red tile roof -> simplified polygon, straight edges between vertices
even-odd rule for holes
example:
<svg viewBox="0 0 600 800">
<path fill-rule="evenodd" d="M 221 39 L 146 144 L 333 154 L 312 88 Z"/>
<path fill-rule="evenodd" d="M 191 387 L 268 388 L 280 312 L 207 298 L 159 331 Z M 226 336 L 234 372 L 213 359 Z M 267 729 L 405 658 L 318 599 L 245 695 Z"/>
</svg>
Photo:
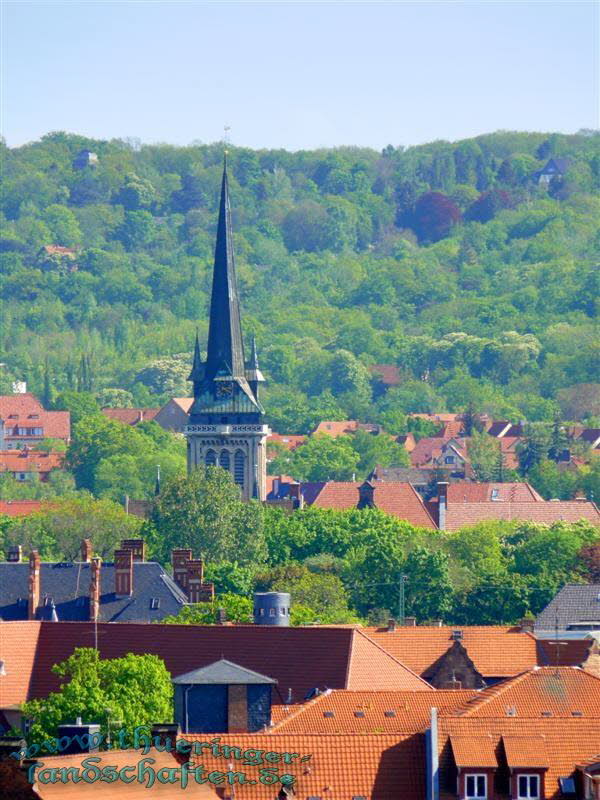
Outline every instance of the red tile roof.
<svg viewBox="0 0 600 800">
<path fill-rule="evenodd" d="M 327 800 L 352 800 L 361 796 L 373 800 L 423 800 L 425 793 L 425 744 L 423 735 L 366 735 L 228 734 L 220 736 L 219 745 L 235 746 L 242 749 L 253 748 L 269 752 L 298 754 L 311 757 L 306 762 L 296 758 L 291 765 L 279 764 L 279 774 L 286 772 L 295 777 L 295 796 L 302 800 L 312 797 Z M 258 780 L 260 766 L 242 766 L 238 760 L 234 765 L 235 770 L 245 771 L 249 780 L 256 780 L 255 784 L 235 785 L 235 796 L 241 800 L 273 800 L 277 793 L 276 787 L 261 784 Z M 195 764 L 203 764 L 207 772 L 224 769 L 224 758 L 215 758 L 210 751 L 204 750 L 201 755 L 191 755 Z M 206 737 L 188 733 L 185 738 L 191 741 L 204 741 Z"/>
<path fill-rule="evenodd" d="M 22 472 L 46 474 L 53 470 L 62 468 L 65 456 L 64 453 L 39 451 L 26 449 L 20 450 L 0 450 L 0 473 L 4 472 L 17 473 Z"/>
<path fill-rule="evenodd" d="M 401 376 L 399 368 L 395 365 L 383 364 L 369 366 L 369 370 L 373 377 L 378 378 L 381 382 L 383 384 L 387 386 L 399 386 L 401 382 Z"/>
<path fill-rule="evenodd" d="M 49 255 L 58 255 L 70 257 L 75 258 L 78 252 L 74 249 L 63 246 L 57 245 L 45 245 L 42 249 Z"/>
<path fill-rule="evenodd" d="M 43 438 L 58 438 L 68 441 L 70 437 L 70 413 L 66 411 L 46 411 L 34 395 L 30 393 L 17 394 L 0 396 L 0 418 L 5 422 L 5 439 L 17 438 L 21 439 L 24 435 L 17 434 L 17 428 L 43 428 Z M 39 438 L 37 434 L 32 436 Z"/>
<path fill-rule="evenodd" d="M 28 515 L 42 510 L 44 505 L 43 501 L 35 500 L 10 500 L 6 501 L 0 501 L 0 514 L 4 514 L 12 517 Z"/>
<path fill-rule="evenodd" d="M 537 665 L 536 640 L 531 634 L 519 632 L 518 628 L 506 626 L 461 626 L 462 644 L 479 673 L 485 677 L 504 677 L 513 676 Z M 431 673 L 435 664 L 453 644 L 452 632 L 460 626 L 448 627 L 418 626 L 414 627 L 398 627 L 389 633 L 386 628 L 365 628 L 365 633 L 400 661 L 424 677 Z"/>
<path fill-rule="evenodd" d="M 454 734 L 449 737 L 455 763 L 459 768 L 472 767 L 497 767 L 498 763 L 496 751 L 496 744 L 491 736 L 487 735 L 475 737 Z"/>
<path fill-rule="evenodd" d="M 135 425 L 143 421 L 152 421 L 159 411 L 159 408 L 102 408 L 102 414 L 109 418 L 120 422 L 124 424 Z"/>
<path fill-rule="evenodd" d="M 582 666 L 590 654 L 590 650 L 594 647 L 595 639 L 591 638 L 587 639 L 553 640 L 537 639 L 538 657 L 538 666 Z"/>
<path fill-rule="evenodd" d="M 429 726 L 432 706 L 441 709 L 457 709 L 477 695 L 475 690 L 438 690 L 434 692 L 390 691 L 366 691 L 332 690 L 304 704 L 280 708 L 290 708 L 287 712 L 279 710 L 271 732 L 284 733 L 343 733 L 347 734 L 382 733 L 412 733 L 426 730 Z"/>
<path fill-rule="evenodd" d="M 481 691 L 461 709 L 446 713 L 471 717 L 496 717 L 509 716 L 538 719 L 543 716 L 570 718 L 577 716 L 598 719 L 600 728 L 600 678 L 577 667 L 537 667 L 515 677 Z"/>
<path fill-rule="evenodd" d="M 410 483 L 396 482 L 375 482 L 373 486 L 373 500 L 376 508 L 387 513 L 408 521 L 412 525 L 429 528 L 436 528 L 435 524 L 418 493 Z M 356 508 L 359 501 L 359 489 L 362 483 L 356 482 L 335 482 L 302 484 L 301 489 L 306 504 L 322 508 L 341 510 Z"/>
<path fill-rule="evenodd" d="M 502 739 L 507 763 L 510 768 L 547 767 L 550 765 L 545 746 L 545 741 L 543 735 L 532 736 L 524 735 L 520 736 L 516 735 L 503 735 Z"/>
<path fill-rule="evenodd" d="M 531 767 L 549 765 L 545 778 L 546 800 L 558 800 L 563 797 L 559 781 L 560 777 L 572 777 L 578 764 L 600 752 L 600 727 L 598 720 L 582 719 L 545 718 L 536 720 L 513 718 L 504 716 L 500 718 L 480 719 L 459 717 L 440 717 L 439 724 L 438 749 L 440 753 L 440 783 L 448 785 L 454 773 L 451 768 L 452 760 L 450 740 L 454 743 L 455 737 L 466 737 L 473 742 L 472 748 L 480 741 L 486 741 L 486 758 L 489 753 L 486 740 L 490 740 L 498 756 L 495 766 L 502 765 L 503 740 L 505 736 L 509 741 L 510 757 L 516 762 L 533 759 L 538 763 L 527 765 Z"/>
<path fill-rule="evenodd" d="M 301 435 L 285 434 L 271 433 L 267 438 L 267 448 L 272 443 L 280 445 L 289 451 L 293 451 L 299 446 L 305 443 L 308 437 Z"/>
<path fill-rule="evenodd" d="M 191 406 L 193 402 L 193 398 L 186 397 L 182 398 L 172 398 L 170 402 L 174 403 L 178 406 L 186 413 L 188 413 Z"/>
<path fill-rule="evenodd" d="M 493 502 L 544 502 L 544 500 L 530 484 L 521 482 L 507 483 L 476 483 L 465 481 L 450 484 L 447 488 L 447 495 L 448 503 L 481 502 L 492 501 L 493 494 L 497 499 Z"/>
<path fill-rule="evenodd" d="M 358 429 L 358 422 L 355 420 L 346 420 L 344 421 L 321 421 L 312 433 L 313 435 L 320 434 L 328 435 L 335 438 L 341 435 L 345 435 L 353 433 Z"/>
<path fill-rule="evenodd" d="M 155 654 L 162 658 L 173 677 L 213 663 L 223 657 L 246 668 L 278 679 L 279 690 L 274 693 L 274 703 L 283 702 L 290 688 L 295 701 L 302 700 L 311 688 L 334 688 L 392 690 L 398 689 L 433 691 L 432 687 L 371 640 L 357 627 L 303 627 L 164 625 L 98 623 L 97 628 L 99 652 L 104 659 L 118 657 L 130 652 Z M 59 681 L 51 672 L 52 665 L 66 659 L 78 646 L 92 646 L 95 639 L 95 627 L 92 623 L 64 622 L 43 623 L 39 639 L 31 686 L 31 697 L 44 696 L 58 687 Z M 29 624 L 5 622 L 3 626 Z"/>
<path fill-rule="evenodd" d="M 550 525 L 559 521 L 574 522 L 584 519 L 596 526 L 600 526 L 600 513 L 595 504 L 585 501 L 549 501 L 545 502 L 468 502 L 449 504 L 446 513 L 446 530 L 453 531 L 487 520 L 503 520 L 508 521 L 519 520 L 528 521 L 544 525 Z"/>
<path fill-rule="evenodd" d="M 21 622 L 0 622 L 0 659 L 4 661 L 6 674 L 0 677 L 0 708 L 6 708 L 25 701 L 29 697 L 30 681 L 33 671 L 39 636 L 41 623 L 37 621 Z"/>
<path fill-rule="evenodd" d="M 504 457 L 504 464 L 507 469 L 517 469 L 519 466 L 519 462 L 516 450 L 517 445 L 522 441 L 521 437 L 506 435 L 499 439 L 501 451 Z"/>
</svg>

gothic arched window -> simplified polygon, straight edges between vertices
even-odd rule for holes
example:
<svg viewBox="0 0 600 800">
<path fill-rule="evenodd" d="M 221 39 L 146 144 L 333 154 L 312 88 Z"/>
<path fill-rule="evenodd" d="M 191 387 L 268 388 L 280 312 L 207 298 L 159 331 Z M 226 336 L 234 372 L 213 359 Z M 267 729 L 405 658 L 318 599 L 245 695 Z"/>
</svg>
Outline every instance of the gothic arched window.
<svg viewBox="0 0 600 800">
<path fill-rule="evenodd" d="M 219 458 L 219 464 L 223 469 L 230 470 L 230 454 L 228 450 L 223 449 L 220 453 Z"/>
<path fill-rule="evenodd" d="M 211 449 L 206 452 L 205 457 L 205 466 L 216 466 L 216 452 Z"/>
<path fill-rule="evenodd" d="M 236 484 L 243 488 L 244 487 L 245 467 L 245 456 L 242 450 L 236 450 L 234 458 L 234 479 Z"/>
</svg>

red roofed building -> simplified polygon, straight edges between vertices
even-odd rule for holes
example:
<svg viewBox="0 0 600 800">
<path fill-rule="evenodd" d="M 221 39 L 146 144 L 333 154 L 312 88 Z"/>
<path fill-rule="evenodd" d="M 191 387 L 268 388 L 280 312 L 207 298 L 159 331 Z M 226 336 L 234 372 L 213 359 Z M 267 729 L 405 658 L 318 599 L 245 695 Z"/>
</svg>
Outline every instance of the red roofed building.
<svg viewBox="0 0 600 800">
<path fill-rule="evenodd" d="M 514 502 L 508 500 L 503 502 L 466 502 L 448 503 L 443 525 L 439 517 L 439 502 L 438 506 L 438 524 L 441 529 L 453 531 L 488 520 L 526 521 L 544 525 L 550 525 L 562 521 L 573 523 L 581 520 L 585 520 L 600 528 L 600 512 L 595 504 L 584 500 L 568 501 Z"/>
<path fill-rule="evenodd" d="M 183 433 L 185 427 L 188 423 L 188 414 L 193 402 L 193 398 L 173 398 L 166 403 L 157 413 L 153 419 L 164 429 L 179 433 Z"/>
<path fill-rule="evenodd" d="M 36 443 L 48 438 L 61 439 L 66 442 L 70 442 L 70 413 L 66 411 L 46 411 L 34 395 L 29 393 L 0 396 L 0 450 L 13 449 L 23 445 Z"/>
<path fill-rule="evenodd" d="M 0 451 L 0 473 L 9 473 L 16 481 L 25 481 L 36 480 L 47 481 L 51 472 L 56 469 L 61 469 L 64 461 L 64 453 L 38 451 L 25 448 L 18 450 L 6 450 Z"/>
<path fill-rule="evenodd" d="M 4 501 L 0 500 L 0 514 L 13 517 L 24 516 L 41 511 L 44 505 L 43 501 L 37 500 L 10 500 Z"/>
<path fill-rule="evenodd" d="M 160 410 L 159 408 L 102 408 L 102 414 L 110 419 L 118 421 L 124 424 L 132 425 L 136 425 L 144 421 L 152 421 L 157 415 Z"/>
<path fill-rule="evenodd" d="M 272 432 L 267 436 L 267 447 L 268 451 L 271 444 L 278 445 L 291 452 L 306 442 L 307 438 L 305 435 L 280 434 Z"/>
<path fill-rule="evenodd" d="M 543 497 L 529 484 L 524 482 L 498 483 L 455 482 L 447 485 L 447 503 L 498 502 L 545 502 Z"/>
<path fill-rule="evenodd" d="M 435 524 L 420 496 L 410 483 L 382 482 L 333 482 L 302 484 L 299 488 L 304 504 L 321 508 L 338 510 L 375 508 L 405 520 L 418 527 L 434 528 Z"/>
</svg>

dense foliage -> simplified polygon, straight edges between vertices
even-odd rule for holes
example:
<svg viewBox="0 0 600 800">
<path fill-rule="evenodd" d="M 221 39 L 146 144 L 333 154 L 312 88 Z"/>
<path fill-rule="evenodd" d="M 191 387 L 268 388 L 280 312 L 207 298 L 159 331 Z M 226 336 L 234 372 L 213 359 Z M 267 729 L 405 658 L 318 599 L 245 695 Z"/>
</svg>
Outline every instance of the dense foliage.
<svg viewBox="0 0 600 800">
<path fill-rule="evenodd" d="M 382 153 L 355 148 L 293 153 L 232 148 L 229 158 L 239 280 L 247 335 L 255 332 L 269 383 L 265 403 L 275 430 L 304 433 L 321 418 L 367 418 L 377 422 L 398 411 L 461 410 L 472 400 L 478 408 L 514 419 L 550 420 L 559 408 L 565 419 L 583 419 L 597 412 L 598 391 L 577 388 L 592 385 L 597 365 L 597 343 L 592 324 L 598 297 L 600 137 L 588 131 L 573 136 L 500 132 L 454 143 L 440 141 L 408 149 L 388 147 Z M 205 340 L 216 210 L 223 153 L 222 144 L 180 147 L 91 140 L 64 133 L 50 133 L 37 142 L 3 152 L 0 255 L 4 309 L 2 349 L 4 391 L 18 377 L 48 402 L 71 390 L 97 391 L 102 404 L 158 405 L 170 395 L 186 393 L 191 344 L 196 326 Z M 386 393 L 373 389 L 368 367 L 379 362 L 400 367 L 402 384 Z M 567 174 L 544 188 L 534 174 L 554 155 L 569 159 Z M 84 147 L 98 154 L 98 165 L 74 168 L 73 160 Z M 125 475 L 130 465 L 120 460 L 105 467 Z"/>
</svg>

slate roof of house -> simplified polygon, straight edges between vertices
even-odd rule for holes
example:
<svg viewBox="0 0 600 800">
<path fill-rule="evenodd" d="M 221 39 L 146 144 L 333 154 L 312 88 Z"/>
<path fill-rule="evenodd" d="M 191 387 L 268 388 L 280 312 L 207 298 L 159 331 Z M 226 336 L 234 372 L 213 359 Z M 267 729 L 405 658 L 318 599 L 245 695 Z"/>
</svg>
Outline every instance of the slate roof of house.
<svg viewBox="0 0 600 800">
<path fill-rule="evenodd" d="M 382 482 L 374 482 L 374 503 L 376 508 L 407 521 L 413 525 L 428 528 L 435 528 L 435 524 L 421 498 L 410 483 Z M 302 484 L 301 491 L 306 504 L 322 508 L 342 510 L 356 508 L 359 501 L 359 488 L 362 484 L 358 482 L 331 482 L 321 483 L 310 483 Z"/>
<path fill-rule="evenodd" d="M 599 442 L 600 438 L 600 428 L 585 428 L 580 434 L 578 438 L 584 441 L 591 446 L 597 448 L 600 444 Z"/>
<path fill-rule="evenodd" d="M 478 483 L 463 481 L 451 483 L 447 488 L 447 503 L 491 502 L 494 497 L 494 502 L 544 502 L 544 498 L 529 484 L 521 482 L 505 483 Z"/>
<path fill-rule="evenodd" d="M 27 449 L 19 450 L 14 449 L 0 451 L 0 472 L 11 472 L 46 473 L 56 469 L 62 468 L 65 456 L 64 453 L 40 451 Z"/>
<path fill-rule="evenodd" d="M 372 800 L 422 800 L 425 795 L 425 735 L 335 735 L 275 734 L 234 734 L 221 735 L 219 744 L 236 746 L 242 748 L 258 748 L 277 753 L 294 753 L 311 758 L 306 761 L 295 759 L 291 765 L 279 764 L 279 771 L 294 775 L 296 779 L 294 786 L 295 796 L 301 800 L 309 798 L 326 798 L 330 800 L 352 800 L 357 797 Z M 248 779 L 256 781 L 255 785 L 246 784 L 235 787 L 235 796 L 241 800 L 273 800 L 275 787 L 261 784 L 258 780 L 260 766 L 244 766 Z M 202 763 L 207 771 L 223 769 L 223 758 L 214 758 L 210 752 L 205 751 L 200 755 L 191 756 L 195 764 Z M 186 734 L 188 741 L 205 740 L 203 736 Z"/>
<path fill-rule="evenodd" d="M 550 525 L 558 521 L 575 522 L 582 520 L 586 520 L 596 526 L 600 526 L 600 512 L 594 503 L 583 501 L 510 502 L 509 502 L 461 502 L 448 504 L 446 515 L 446 530 L 453 531 L 465 527 L 474 525 L 485 520 L 499 520 L 512 521 L 517 520 L 528 521 L 544 525 Z"/>
<path fill-rule="evenodd" d="M 346 734 L 385 733 L 412 733 L 426 730 L 429 726 L 432 705 L 440 710 L 458 709 L 478 694 L 473 690 L 438 690 L 434 692 L 389 691 L 383 692 L 365 691 L 331 690 L 304 704 L 286 707 L 290 710 L 278 714 L 277 722 L 269 731 L 276 733 L 342 733 Z"/>
<path fill-rule="evenodd" d="M 29 515 L 40 511 L 47 507 L 47 504 L 39 500 L 11 500 L 3 501 L 0 501 L 0 514 L 4 514 L 12 517 Z"/>
<path fill-rule="evenodd" d="M 173 684 L 241 684 L 245 685 L 252 684 L 276 684 L 277 681 L 269 677 L 244 668 L 225 659 L 220 659 L 212 664 L 186 673 L 173 678 Z"/>
<path fill-rule="evenodd" d="M 586 759 L 591 758 L 600 751 L 600 726 L 597 720 L 581 718 L 566 719 L 562 718 L 523 719 L 504 716 L 497 718 L 441 717 L 439 721 L 438 749 L 440 753 L 440 781 L 442 786 L 452 779 L 452 743 L 460 736 L 469 740 L 468 749 L 472 767 L 486 765 L 473 763 L 479 755 L 488 762 L 492 748 L 496 756 L 495 767 L 504 766 L 505 738 L 509 741 L 509 756 L 514 766 L 523 765 L 525 761 L 535 760 L 528 767 L 549 766 L 545 774 L 546 800 L 558 800 L 564 796 L 561 791 L 560 778 L 574 776 L 577 765 Z M 443 790 L 440 797 L 444 799 L 457 796 Z"/>
<path fill-rule="evenodd" d="M 66 411 L 46 411 L 36 397 L 30 393 L 21 393 L 17 394 L 0 396 L 0 417 L 5 423 L 5 437 L 10 439 L 13 435 L 22 438 L 22 434 L 16 434 L 17 427 L 36 428 L 43 427 L 43 437 L 70 440 L 70 413 Z"/>
<path fill-rule="evenodd" d="M 120 422 L 124 424 L 135 425 L 143 421 L 149 421 L 153 420 L 160 410 L 160 408 L 102 408 L 102 414 L 109 418 Z"/>
<path fill-rule="evenodd" d="M 538 719 L 545 716 L 566 718 L 581 717 L 598 719 L 600 727 L 600 678 L 577 667 L 537 667 L 479 692 L 460 709 L 455 709 L 443 713 L 467 717 L 482 717 L 495 718 L 507 715 L 525 719 Z"/>
<path fill-rule="evenodd" d="M 412 467 L 384 467 L 377 465 L 374 470 L 370 479 L 385 482 L 396 482 L 409 483 L 413 485 L 420 485 L 427 484 L 435 474 L 435 470 L 431 469 Z"/>
<path fill-rule="evenodd" d="M 461 643 L 466 650 L 475 667 L 484 678 L 513 676 L 537 665 L 536 641 L 530 634 L 520 632 L 518 628 L 507 626 L 460 626 L 448 627 L 417 626 L 413 627 L 398 627 L 389 633 L 386 628 L 365 628 L 365 633 L 396 658 L 424 677 L 432 673 L 437 662 L 452 646 L 454 642 L 452 636 L 453 630 L 461 630 L 462 636 Z"/>
<path fill-rule="evenodd" d="M 554 631 L 556 626 L 563 631 L 571 624 L 582 622 L 595 622 L 600 623 L 600 583 L 596 584 L 568 584 L 564 586 L 537 617 L 534 626 L 534 631 Z"/>
<path fill-rule="evenodd" d="M 117 597 L 114 592 L 115 582 L 114 563 L 103 561 L 100 574 L 100 599 L 99 620 L 105 622 L 157 621 L 168 615 L 178 613 L 188 599 L 159 564 L 152 562 L 133 562 L 133 596 Z M 86 562 L 51 563 L 43 562 L 40 569 L 40 603 L 42 607 L 38 611 L 38 616 L 43 619 L 49 608 L 44 605 L 46 597 L 53 599 L 59 621 L 83 621 L 89 619 L 89 601 L 91 564 Z M 5 621 L 27 619 L 29 563 L 0 562 L 0 618 Z M 154 597 L 159 600 L 159 608 L 151 609 L 151 601 Z"/>
<path fill-rule="evenodd" d="M 224 658 L 242 667 L 277 679 L 281 691 L 274 689 L 273 703 L 283 703 L 291 688 L 293 701 L 302 700 L 313 688 L 337 688 L 381 690 L 401 689 L 434 692 L 432 687 L 364 634 L 360 629 L 352 627 L 303 627 L 249 626 L 153 625 L 134 623 L 119 625 L 108 623 L 60 622 L 42 622 L 31 679 L 29 697 L 41 697 L 58 688 L 59 680 L 51 671 L 51 666 L 70 656 L 75 647 L 93 646 L 97 636 L 98 648 L 102 658 L 120 657 L 129 652 L 155 654 L 163 658 L 172 676 L 181 675 Z M 40 626 L 38 622 L 2 622 L 0 631 L 8 672 L 12 669 L 12 661 L 20 658 L 19 643 L 15 637 L 11 637 L 12 647 L 5 647 L 2 632 L 12 626 L 19 626 L 21 640 L 27 636 L 28 626 Z M 31 635 L 38 636 L 38 627 L 33 627 Z"/>
</svg>

